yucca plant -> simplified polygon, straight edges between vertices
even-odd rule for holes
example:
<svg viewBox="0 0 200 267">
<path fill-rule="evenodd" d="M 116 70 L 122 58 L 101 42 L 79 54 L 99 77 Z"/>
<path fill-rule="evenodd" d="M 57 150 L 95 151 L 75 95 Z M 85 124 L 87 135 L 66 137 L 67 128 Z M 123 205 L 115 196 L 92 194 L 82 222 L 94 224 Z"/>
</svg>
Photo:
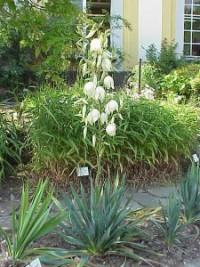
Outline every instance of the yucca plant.
<svg viewBox="0 0 200 267">
<path fill-rule="evenodd" d="M 28 184 L 23 186 L 21 199 L 19 211 L 13 211 L 12 218 L 12 224 L 11 233 L 7 232 L 0 227 L 0 235 L 5 241 L 5 257 L 10 261 L 13 266 L 20 262 L 24 262 L 28 261 L 29 257 L 35 255 L 39 254 L 42 252 L 46 253 L 51 249 L 44 249 L 40 251 L 40 249 L 34 248 L 33 243 L 42 237 L 50 232 L 61 222 L 62 216 L 60 212 L 56 214 L 52 215 L 50 214 L 52 206 L 53 191 L 48 185 L 47 181 L 42 181 L 38 183 L 38 184 L 32 197 L 30 197 L 31 192 Z"/>
<path fill-rule="evenodd" d="M 199 220 L 200 220 L 200 168 L 194 162 L 188 172 L 186 179 L 182 182 L 180 187 L 181 201 L 182 199 L 184 217 L 187 223 L 193 223 Z"/>
<path fill-rule="evenodd" d="M 158 221 L 160 222 L 154 220 L 155 225 L 156 225 L 163 236 L 166 244 L 169 250 L 179 239 L 178 238 L 178 237 L 183 226 L 180 222 L 181 209 L 181 205 L 179 199 L 177 199 L 173 194 L 169 196 L 168 203 L 166 207 L 162 206 L 161 213 L 161 221 Z"/>
<path fill-rule="evenodd" d="M 81 189 L 80 196 L 76 191 L 72 189 L 72 199 L 71 199 L 65 195 L 62 207 L 66 212 L 66 217 L 62 225 L 62 236 L 66 242 L 74 247 L 71 251 L 71 255 L 83 257 L 109 255 L 117 255 L 129 257 L 135 260 L 139 260 L 143 258 L 139 255 L 139 251 L 148 251 L 139 241 L 146 236 L 138 227 L 138 221 L 134 220 L 130 221 L 127 217 L 130 211 L 126 204 L 123 200 L 125 192 L 125 185 L 119 185 L 118 178 L 112 187 L 111 181 L 106 181 L 104 185 L 94 187 L 91 181 L 91 189 L 88 195 L 82 186 Z"/>
</svg>

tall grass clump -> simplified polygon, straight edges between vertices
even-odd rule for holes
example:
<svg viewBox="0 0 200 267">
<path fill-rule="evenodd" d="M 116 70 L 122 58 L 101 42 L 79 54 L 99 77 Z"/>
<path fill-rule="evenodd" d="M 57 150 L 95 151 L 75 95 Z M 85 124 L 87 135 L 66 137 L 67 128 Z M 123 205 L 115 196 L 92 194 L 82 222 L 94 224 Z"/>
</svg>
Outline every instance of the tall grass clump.
<svg viewBox="0 0 200 267">
<path fill-rule="evenodd" d="M 153 165 L 171 161 L 177 162 L 180 157 L 186 158 L 190 156 L 190 151 L 196 140 L 199 128 L 198 121 L 198 115 L 196 111 L 193 107 L 185 105 L 176 105 L 141 99 L 135 100 L 120 92 L 115 92 L 114 97 L 120 104 L 119 112 L 123 118 L 115 119 L 118 126 L 115 137 L 110 136 L 106 134 L 102 135 L 101 152 L 103 169 L 108 174 L 107 169 L 124 172 L 128 172 L 129 167 L 142 163 Z M 97 157 L 99 152 L 93 144 L 92 139 L 96 128 L 88 129 L 86 138 L 84 137 L 83 130 L 85 126 L 80 109 L 80 94 L 77 90 L 67 91 L 46 88 L 34 95 L 30 97 L 25 101 L 26 113 L 29 118 L 29 141 L 31 145 L 33 153 L 33 157 L 32 164 L 34 169 L 38 171 L 47 171 L 54 174 L 54 177 L 60 178 L 65 174 L 71 173 L 77 166 L 88 165 L 95 171 L 97 167 Z"/>
<path fill-rule="evenodd" d="M 15 167 L 21 160 L 21 152 L 22 144 L 18 135 L 19 134 L 17 126 L 13 120 L 8 118 L 5 113 L 0 113 L 0 181 L 6 177 L 6 175 L 8 175 L 14 172 L 15 171 Z"/>
<path fill-rule="evenodd" d="M 121 112 L 123 119 L 121 123 L 119 131 L 115 141 L 117 144 L 116 149 L 118 150 L 117 154 L 121 157 L 120 161 L 125 159 L 129 162 L 133 163 L 138 162 L 148 162 L 150 165 L 161 162 L 168 162 L 171 160 L 177 161 L 180 156 L 189 157 L 192 146 L 195 144 L 198 132 L 199 132 L 198 117 L 197 111 L 192 107 L 185 105 L 171 105 L 166 102 L 144 100 L 133 101 L 131 98 L 123 97 L 123 108 Z"/>
</svg>

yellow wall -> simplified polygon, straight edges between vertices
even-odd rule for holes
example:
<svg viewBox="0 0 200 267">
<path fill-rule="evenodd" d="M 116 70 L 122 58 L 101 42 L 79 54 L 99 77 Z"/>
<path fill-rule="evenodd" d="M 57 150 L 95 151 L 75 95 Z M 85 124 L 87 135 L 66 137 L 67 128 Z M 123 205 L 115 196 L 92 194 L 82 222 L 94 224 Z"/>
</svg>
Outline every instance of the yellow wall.
<svg viewBox="0 0 200 267">
<path fill-rule="evenodd" d="M 163 18 L 162 35 L 162 39 L 167 39 L 170 41 L 175 40 L 176 24 L 176 0 L 163 0 Z"/>
<path fill-rule="evenodd" d="M 124 65 L 125 69 L 131 69 L 135 63 L 136 65 L 138 61 L 138 43 L 139 39 L 138 28 L 139 3 L 138 1 L 140 0 L 124 0 L 124 19 L 126 19 L 130 25 L 131 29 L 124 27 L 123 35 L 124 37 L 124 45 L 123 43 L 125 56 L 125 61 Z"/>
<path fill-rule="evenodd" d="M 124 39 L 123 43 L 125 58 L 124 68 L 129 70 L 138 63 L 139 45 L 139 0 L 124 0 L 124 11 L 123 9 L 124 18 L 130 23 L 131 29 L 124 27 L 123 34 Z M 166 38 L 170 41 L 175 40 L 176 28 L 176 0 L 159 0 L 163 1 L 162 16 L 163 16 L 162 23 L 162 39 Z"/>
</svg>

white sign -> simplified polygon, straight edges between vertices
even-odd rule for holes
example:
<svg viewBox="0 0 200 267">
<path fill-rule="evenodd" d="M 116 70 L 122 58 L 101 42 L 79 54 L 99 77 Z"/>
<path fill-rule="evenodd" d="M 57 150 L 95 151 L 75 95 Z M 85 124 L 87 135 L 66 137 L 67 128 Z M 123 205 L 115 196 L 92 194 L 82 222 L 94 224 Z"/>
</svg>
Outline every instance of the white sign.
<svg viewBox="0 0 200 267">
<path fill-rule="evenodd" d="M 39 259 L 38 258 L 34 260 L 28 265 L 25 267 L 42 267 L 42 266 Z"/>
<path fill-rule="evenodd" d="M 193 154 L 193 156 L 192 156 L 195 163 L 198 163 L 199 162 L 199 158 L 197 154 Z"/>
<path fill-rule="evenodd" d="M 88 167 L 79 167 L 81 168 L 77 168 L 77 176 L 80 177 L 89 176 L 89 171 Z"/>
</svg>

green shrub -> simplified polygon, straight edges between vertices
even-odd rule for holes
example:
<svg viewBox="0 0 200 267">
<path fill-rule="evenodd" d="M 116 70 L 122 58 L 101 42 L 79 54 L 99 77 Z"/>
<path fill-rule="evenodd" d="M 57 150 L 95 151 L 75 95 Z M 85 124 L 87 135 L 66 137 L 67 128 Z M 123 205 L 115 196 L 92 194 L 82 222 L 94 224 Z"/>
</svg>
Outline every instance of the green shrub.
<svg viewBox="0 0 200 267">
<path fill-rule="evenodd" d="M 5 0 L 0 5 L 0 87 L 5 87 L 10 90 L 18 87 L 22 88 L 39 83 L 40 80 L 47 79 L 58 83 L 63 79 L 62 75 L 64 71 L 68 70 L 75 60 L 74 56 L 77 51 L 74 49 L 77 40 L 76 23 L 78 17 L 79 11 L 69 0 L 61 0 L 58 2 L 50 1 L 34 3 L 34 1 L 27 1 L 19 0 L 17 4 L 13 1 Z"/>
<path fill-rule="evenodd" d="M 149 86 L 154 89 L 156 90 L 157 95 L 159 95 L 159 91 L 161 86 L 161 82 L 163 77 L 163 75 L 159 69 L 154 65 L 148 63 L 142 65 L 141 80 L 141 84 L 142 88 L 145 88 L 145 86 Z M 134 75 L 130 82 L 134 84 L 138 84 L 139 80 L 139 66 L 135 66 L 137 67 L 134 67 L 133 71 L 132 71 Z"/>
<path fill-rule="evenodd" d="M 160 72 L 164 74 L 168 74 L 168 73 L 182 64 L 182 59 L 178 58 L 176 51 L 177 45 L 177 44 L 173 42 L 169 43 L 168 42 L 165 38 L 162 42 L 160 52 L 155 46 L 154 44 L 150 45 L 146 51 L 146 56 L 147 62 L 151 65 L 156 67 Z"/>
<path fill-rule="evenodd" d="M 192 91 L 196 94 L 200 95 L 200 69 L 199 71 L 196 76 L 191 82 Z M 200 68 L 200 64 L 199 67 Z"/>
<path fill-rule="evenodd" d="M 165 76 L 161 85 L 163 93 L 165 94 L 169 92 L 173 92 L 173 93 L 181 95 L 185 95 L 187 99 L 188 98 L 193 95 L 197 94 L 199 91 L 198 85 L 199 81 L 199 76 L 200 64 L 186 64 L 186 65 L 179 68 L 173 71 L 168 75 Z"/>
<path fill-rule="evenodd" d="M 199 127 L 197 112 L 192 106 L 184 105 L 176 105 L 145 100 L 134 101 L 129 97 L 119 91 L 113 96 L 119 103 L 123 103 L 119 110 L 123 119 L 116 119 L 117 126 L 117 132 L 114 138 L 106 134 L 102 136 L 101 149 L 103 166 L 105 171 L 109 168 L 111 169 L 124 171 L 138 163 L 147 163 L 151 165 L 172 160 L 178 160 L 180 156 L 185 157 L 190 157 L 190 150 L 195 143 Z M 29 140 L 33 150 L 33 166 L 35 170 L 48 170 L 60 175 L 65 172 L 69 174 L 75 167 L 87 164 L 96 170 L 97 164 L 96 159 L 99 151 L 92 143 L 92 137 L 96 128 L 92 129 L 88 128 L 88 132 L 85 140 L 83 137 L 84 122 L 81 122 L 81 117 L 82 103 L 80 106 L 80 96 L 78 92 L 71 91 L 53 90 L 48 88 L 27 99 L 25 103 L 27 115 L 30 119 Z"/>
<path fill-rule="evenodd" d="M 0 181 L 5 178 L 6 174 L 10 174 L 10 173 L 15 171 L 15 167 L 21 160 L 21 155 L 22 143 L 19 137 L 19 132 L 17 127 L 14 121 L 9 120 L 6 116 L 6 114 L 1 113 L 0 116 Z"/>
</svg>

